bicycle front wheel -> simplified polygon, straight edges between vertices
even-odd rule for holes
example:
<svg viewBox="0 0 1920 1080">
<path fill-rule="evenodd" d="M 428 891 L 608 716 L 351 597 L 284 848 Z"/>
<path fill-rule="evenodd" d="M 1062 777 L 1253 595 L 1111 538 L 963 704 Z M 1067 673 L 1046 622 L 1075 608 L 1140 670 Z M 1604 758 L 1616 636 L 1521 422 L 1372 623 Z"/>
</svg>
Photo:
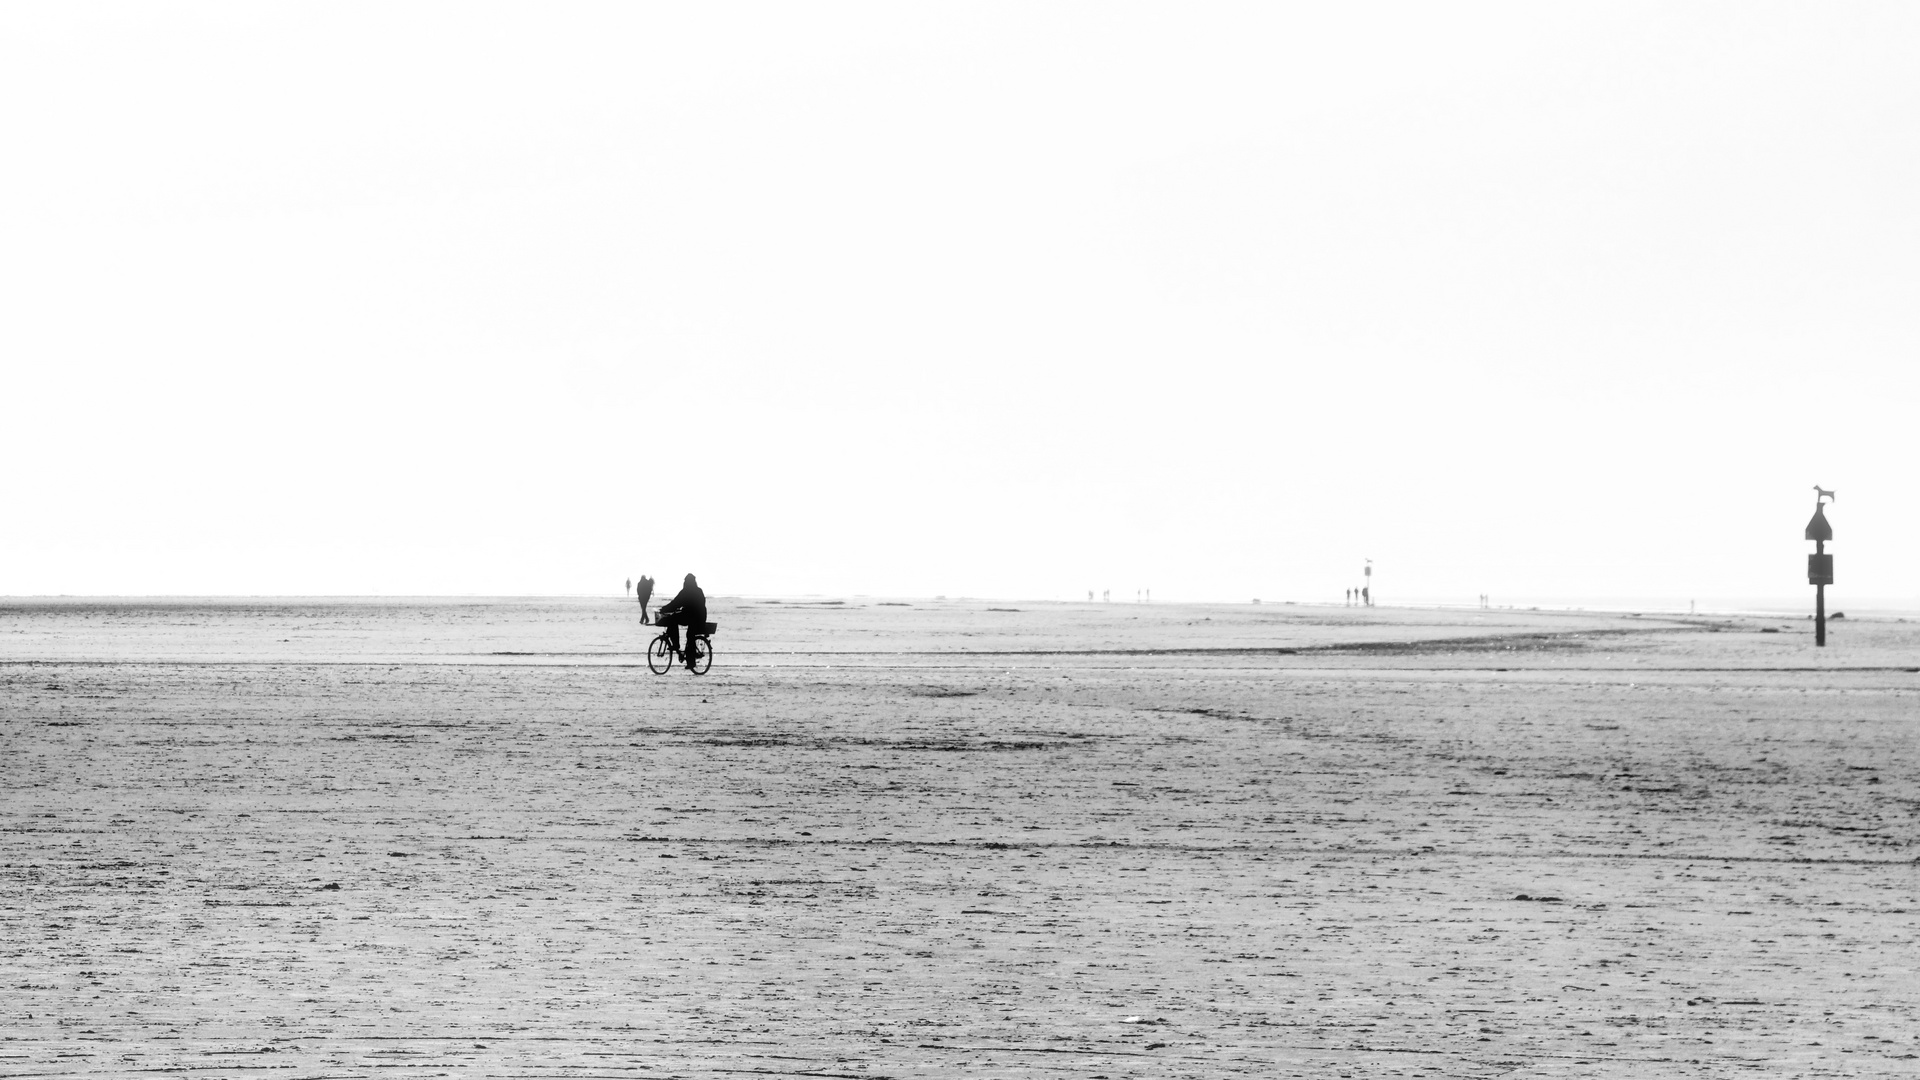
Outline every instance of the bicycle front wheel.
<svg viewBox="0 0 1920 1080">
<path fill-rule="evenodd" d="M 650 670 L 657 675 L 665 674 L 672 665 L 674 659 L 670 645 L 664 634 L 654 638 L 647 649 L 647 663 Z"/>
<path fill-rule="evenodd" d="M 690 647 L 694 649 L 691 670 L 696 675 L 707 673 L 711 666 L 713 657 L 713 651 L 710 639 L 703 636 L 694 640 Z"/>
</svg>

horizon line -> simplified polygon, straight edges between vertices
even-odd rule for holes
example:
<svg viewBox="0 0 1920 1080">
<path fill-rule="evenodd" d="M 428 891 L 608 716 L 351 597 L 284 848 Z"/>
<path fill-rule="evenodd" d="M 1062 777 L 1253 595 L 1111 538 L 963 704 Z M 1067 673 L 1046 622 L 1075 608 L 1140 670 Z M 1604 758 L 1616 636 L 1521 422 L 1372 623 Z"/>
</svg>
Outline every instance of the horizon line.
<svg viewBox="0 0 1920 1080">
<path fill-rule="evenodd" d="M 1685 615 L 1689 606 L 1701 614 L 1762 610 L 1774 612 L 1812 606 L 1812 598 L 1773 595 L 1687 597 L 1619 594 L 1576 596 L 1515 596 L 1512 602 L 1495 602 L 1482 607 L 1475 598 L 1443 596 L 1413 596 L 1372 605 L 1383 608 L 1452 608 L 1493 611 L 1546 610 L 1654 610 Z M 633 603 L 632 592 L 615 594 L 609 592 L 323 593 L 206 592 L 202 593 L 0 593 L 0 604 L 25 601 L 338 600 L 374 601 L 443 600 L 622 600 Z M 1123 606 L 1277 606 L 1352 607 L 1340 600 L 1251 598 L 1238 600 L 1164 598 L 1152 600 L 1091 600 L 1054 597 L 841 592 L 745 592 L 715 594 L 716 598 L 756 600 L 804 599 L 945 602 L 1015 602 L 1106 607 Z M 1874 596 L 1846 601 L 1860 609 L 1920 611 L 1920 597 L 1901 598 Z"/>
</svg>

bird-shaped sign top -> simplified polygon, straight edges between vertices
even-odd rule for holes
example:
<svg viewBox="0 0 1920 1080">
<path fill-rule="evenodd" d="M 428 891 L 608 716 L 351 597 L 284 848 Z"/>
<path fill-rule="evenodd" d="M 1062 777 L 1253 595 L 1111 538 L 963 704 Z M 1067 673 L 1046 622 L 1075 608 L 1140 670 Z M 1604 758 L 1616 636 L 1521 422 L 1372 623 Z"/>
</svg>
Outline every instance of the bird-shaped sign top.
<svg viewBox="0 0 1920 1080">
<path fill-rule="evenodd" d="M 1816 491 L 1816 504 L 1819 505 L 1823 499 L 1833 501 L 1837 501 L 1834 491 L 1823 488 L 1816 484 L 1813 489 Z"/>
</svg>

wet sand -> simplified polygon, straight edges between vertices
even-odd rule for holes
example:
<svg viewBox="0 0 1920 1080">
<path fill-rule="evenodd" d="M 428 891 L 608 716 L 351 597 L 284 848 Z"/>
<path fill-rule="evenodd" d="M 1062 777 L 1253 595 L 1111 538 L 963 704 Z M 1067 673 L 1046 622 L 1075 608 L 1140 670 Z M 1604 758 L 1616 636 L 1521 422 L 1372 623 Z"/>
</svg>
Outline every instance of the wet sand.
<svg viewBox="0 0 1920 1080">
<path fill-rule="evenodd" d="M 1920 1074 L 1920 781 L 1915 778 L 1920 624 L 1845 620 L 1818 651 L 1804 620 L 1295 607 L 716 601 L 718 660 L 711 675 L 649 674 L 631 602 L 481 601 L 0 602 L 0 1076 L 104 1075 L 629 1077 L 642 1076 L 1908 1076 Z"/>
</svg>

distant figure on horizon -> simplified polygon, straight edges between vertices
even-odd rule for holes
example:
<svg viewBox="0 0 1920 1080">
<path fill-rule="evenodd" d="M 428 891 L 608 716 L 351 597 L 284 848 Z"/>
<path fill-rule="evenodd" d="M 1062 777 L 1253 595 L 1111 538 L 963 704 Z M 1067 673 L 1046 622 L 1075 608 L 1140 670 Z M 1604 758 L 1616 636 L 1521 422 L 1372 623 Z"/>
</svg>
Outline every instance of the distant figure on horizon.
<svg viewBox="0 0 1920 1080">
<path fill-rule="evenodd" d="M 660 609 L 657 625 L 668 628 L 670 642 L 676 651 L 681 649 L 680 627 L 688 626 L 687 648 L 683 655 L 686 666 L 691 670 L 694 666 L 693 637 L 707 620 L 706 599 L 693 574 L 689 573 L 684 577 L 683 587 L 674 598 Z"/>
<path fill-rule="evenodd" d="M 628 578 L 623 586 L 623 596 L 632 590 L 632 580 Z"/>
<path fill-rule="evenodd" d="M 1361 590 L 1361 594 L 1362 606 L 1372 606 L 1370 595 L 1370 587 L 1364 585 Z"/>
<path fill-rule="evenodd" d="M 1087 599 L 1090 603 L 1094 601 L 1095 595 L 1093 590 L 1088 590 L 1087 595 Z"/>
<path fill-rule="evenodd" d="M 644 626 L 649 623 L 648 606 L 655 585 L 651 578 L 643 575 L 636 586 L 636 594 L 641 610 L 641 622 Z"/>
<path fill-rule="evenodd" d="M 1350 588 L 1343 591 L 1343 601 L 1346 606 L 1351 606 L 1352 596 L 1352 591 Z"/>
<path fill-rule="evenodd" d="M 1110 590 L 1102 590 L 1101 595 L 1101 600 L 1103 603 L 1110 602 Z"/>
</svg>

